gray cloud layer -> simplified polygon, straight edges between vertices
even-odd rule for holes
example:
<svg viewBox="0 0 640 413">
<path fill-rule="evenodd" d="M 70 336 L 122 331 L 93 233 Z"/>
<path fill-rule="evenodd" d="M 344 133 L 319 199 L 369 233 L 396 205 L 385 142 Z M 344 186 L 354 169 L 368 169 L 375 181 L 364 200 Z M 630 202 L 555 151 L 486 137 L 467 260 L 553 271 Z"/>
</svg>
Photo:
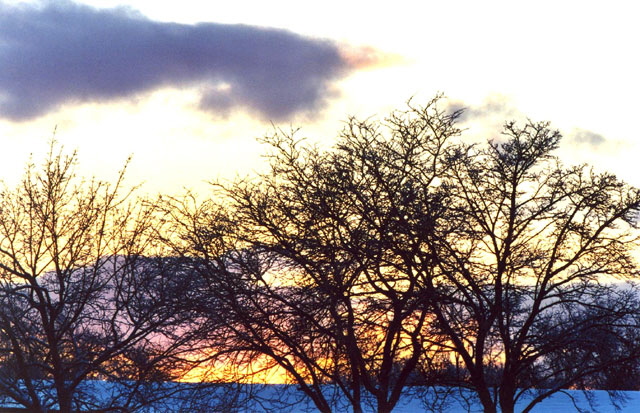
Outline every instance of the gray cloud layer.
<svg viewBox="0 0 640 413">
<path fill-rule="evenodd" d="M 606 143 L 607 141 L 603 136 L 597 133 L 588 130 L 580 129 L 576 129 L 569 139 L 569 143 L 574 144 L 584 144 L 589 146 L 595 149 Z"/>
<path fill-rule="evenodd" d="M 462 109 L 463 111 L 460 117 L 460 121 L 464 122 L 474 120 L 479 118 L 481 119 L 497 115 L 506 118 L 501 120 L 502 123 L 507 118 L 517 115 L 517 111 L 512 107 L 508 99 L 498 95 L 490 96 L 480 105 L 467 105 L 463 102 L 459 101 L 454 101 L 449 103 L 447 108 L 449 111 L 453 111 Z"/>
<path fill-rule="evenodd" d="M 341 56 L 338 46 L 331 42 L 307 38 L 287 31 L 246 26 L 205 23 L 194 25 L 154 22 L 127 9 L 101 10 L 65 1 L 57 1 L 31 5 L 11 6 L 0 2 L 0 117 L 21 121 L 31 119 L 57 109 L 60 105 L 120 99 L 165 86 L 202 87 L 201 110 L 223 114 L 238 107 L 253 111 L 267 119 L 281 120 L 295 113 L 320 109 L 331 94 L 331 82 L 343 76 L 353 67 Z"/>
</svg>

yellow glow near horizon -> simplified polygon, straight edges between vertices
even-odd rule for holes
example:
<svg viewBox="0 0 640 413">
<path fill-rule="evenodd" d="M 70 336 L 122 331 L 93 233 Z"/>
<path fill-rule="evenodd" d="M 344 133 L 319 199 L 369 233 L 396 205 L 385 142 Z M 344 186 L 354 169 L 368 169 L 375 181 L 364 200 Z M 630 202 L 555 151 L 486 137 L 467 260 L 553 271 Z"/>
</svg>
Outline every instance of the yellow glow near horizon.
<svg viewBox="0 0 640 413">
<path fill-rule="evenodd" d="M 219 363 L 216 365 L 200 365 L 194 368 L 181 377 L 179 381 L 184 382 L 200 382 L 223 383 L 228 383 L 232 382 L 241 383 L 280 384 L 290 384 L 291 382 L 287 373 L 282 367 L 278 366 L 265 367 L 258 363 L 251 365 L 242 367 L 231 364 L 225 364 Z"/>
</svg>

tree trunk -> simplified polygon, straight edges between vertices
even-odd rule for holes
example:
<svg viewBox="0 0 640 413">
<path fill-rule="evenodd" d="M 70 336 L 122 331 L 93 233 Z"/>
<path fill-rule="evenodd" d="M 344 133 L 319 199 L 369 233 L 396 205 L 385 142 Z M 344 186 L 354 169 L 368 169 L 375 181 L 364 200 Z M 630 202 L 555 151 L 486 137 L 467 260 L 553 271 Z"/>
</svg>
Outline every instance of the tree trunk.
<svg viewBox="0 0 640 413">
<path fill-rule="evenodd" d="M 377 413 L 391 413 L 393 408 L 393 406 L 389 403 L 385 401 L 380 402 L 380 400 L 379 399 L 377 409 Z"/>
<path fill-rule="evenodd" d="M 477 393 L 483 408 L 484 413 L 497 413 L 496 405 L 493 400 L 491 396 L 491 392 L 487 388 L 483 386 L 482 388 L 477 388 Z"/>
<path fill-rule="evenodd" d="M 58 398 L 59 412 L 62 413 L 71 413 L 72 402 L 72 398 L 70 393 L 64 392 L 59 392 L 58 394 Z"/>
<path fill-rule="evenodd" d="M 503 383 L 499 391 L 499 401 L 501 413 L 514 413 L 515 407 L 514 397 L 515 395 L 515 387 L 511 382 L 507 384 Z"/>
</svg>

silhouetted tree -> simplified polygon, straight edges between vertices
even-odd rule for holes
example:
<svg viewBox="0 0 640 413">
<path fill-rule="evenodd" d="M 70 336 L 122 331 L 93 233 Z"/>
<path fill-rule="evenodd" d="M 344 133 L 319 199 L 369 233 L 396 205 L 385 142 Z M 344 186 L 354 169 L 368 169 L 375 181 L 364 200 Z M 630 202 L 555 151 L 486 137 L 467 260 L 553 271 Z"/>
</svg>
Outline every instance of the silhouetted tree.
<svg viewBox="0 0 640 413">
<path fill-rule="evenodd" d="M 446 113 L 438 110 L 438 97 L 425 106 L 394 113 L 384 121 L 350 119 L 334 147 L 326 151 L 303 143 L 292 133 L 278 132 L 264 141 L 271 146 L 271 172 L 229 185 L 217 185 L 216 199 L 200 204 L 189 198 L 169 202 L 166 210 L 174 227 L 165 236 L 176 255 L 189 259 L 203 284 L 202 295 L 188 302 L 194 318 L 202 321 L 202 342 L 209 344 L 212 363 L 236 367 L 235 376 L 249 378 L 277 367 L 309 397 L 320 411 L 344 408 L 335 401 L 346 399 L 356 413 L 371 405 L 381 412 L 391 411 L 418 370 L 430 383 L 465 387 L 476 393 L 486 412 L 513 412 L 517 402 L 527 411 L 553 393 L 623 365 L 638 356 L 639 308 L 636 286 L 624 282 L 637 279 L 638 270 L 630 252 L 638 247 L 637 214 L 640 208 L 640 193 L 609 174 L 597 174 L 585 166 L 564 167 L 552 154 L 561 136 L 546 123 L 506 124 L 502 140 L 485 145 L 467 145 L 453 140 L 461 133 L 455 123 L 461 112 Z M 604 346 L 609 342 L 618 347 L 608 354 Z"/>
<path fill-rule="evenodd" d="M 305 144 L 294 135 L 279 130 L 264 141 L 271 146 L 271 171 L 254 180 L 241 181 L 229 186 L 219 185 L 217 194 L 223 201 L 198 204 L 174 199 L 173 213 L 181 241 L 173 244 L 178 253 L 200 259 L 202 276 L 209 286 L 198 311 L 212 323 L 205 339 L 217 351 L 216 362 L 240 367 L 245 374 L 277 367 L 311 399 L 320 411 L 340 410 L 333 392 L 340 393 L 356 413 L 371 404 L 380 412 L 391 412 L 422 358 L 431 356 L 435 331 L 431 331 L 431 295 L 423 287 L 435 267 L 432 257 L 416 255 L 441 219 L 443 206 L 436 186 L 447 165 L 441 159 L 452 138 L 460 134 L 454 123 L 459 113 L 441 113 L 434 100 L 424 107 L 410 106 L 407 111 L 394 113 L 384 121 L 350 119 L 334 148 L 326 151 Z"/>
<path fill-rule="evenodd" d="M 4 189 L 0 195 L 0 398 L 25 406 L 31 412 L 113 409 L 127 412 L 149 403 L 163 394 L 150 392 L 156 382 L 172 378 L 180 364 L 182 339 L 175 329 L 183 322 L 174 311 L 176 302 L 182 301 L 187 293 L 165 257 L 147 258 L 156 251 L 153 240 L 154 207 L 121 195 L 123 172 L 114 185 L 95 180 L 81 180 L 74 177 L 75 154 L 64 156 L 57 152 L 53 141 L 48 156 L 41 169 L 30 164 L 23 179 L 16 189 Z M 110 380 L 109 386 L 95 387 L 95 380 Z"/>
<path fill-rule="evenodd" d="M 469 372 L 465 383 L 475 390 L 486 412 L 513 412 L 516 401 L 522 403 L 524 413 L 554 392 L 638 357 L 639 307 L 637 287 L 623 282 L 637 279 L 638 270 L 631 253 L 638 245 L 637 220 L 640 207 L 640 192 L 619 181 L 609 173 L 597 174 L 586 166 L 564 167 L 551 153 L 558 145 L 561 135 L 546 124 L 529 122 L 522 128 L 513 123 L 506 123 L 503 139 L 485 146 L 461 146 L 450 156 L 454 163 L 440 187 L 447 192 L 448 219 L 438 226 L 429 251 L 437 257 L 437 267 L 428 287 L 431 294 L 438 294 L 432 309 L 446 344 Z"/>
</svg>

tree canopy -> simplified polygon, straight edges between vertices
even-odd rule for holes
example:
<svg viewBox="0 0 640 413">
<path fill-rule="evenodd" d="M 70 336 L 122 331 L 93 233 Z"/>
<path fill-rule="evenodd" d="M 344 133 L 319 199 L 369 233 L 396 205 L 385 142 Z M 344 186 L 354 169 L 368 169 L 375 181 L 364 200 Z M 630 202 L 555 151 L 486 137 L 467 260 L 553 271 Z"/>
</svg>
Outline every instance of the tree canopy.
<svg viewBox="0 0 640 413">
<path fill-rule="evenodd" d="M 166 258 L 159 255 L 156 239 L 154 206 L 130 197 L 122 188 L 123 170 L 114 184 L 78 178 L 74 173 L 76 154 L 65 156 L 52 140 L 49 153 L 41 167 L 30 164 L 21 183 L 14 189 L 5 188 L 0 194 L 0 401 L 17 403 L 36 413 L 58 408 L 61 412 L 119 410 L 132 411 L 149 405 L 164 392 L 152 383 L 176 378 L 186 339 L 174 333 L 185 321 L 175 309 L 185 292 L 175 271 Z M 88 384 L 92 380 L 108 380 L 114 385 L 106 396 Z"/>
<path fill-rule="evenodd" d="M 566 166 L 554 155 L 562 136 L 546 122 L 506 122 L 500 137 L 482 144 L 466 144 L 459 123 L 463 110 L 449 110 L 439 95 L 422 106 L 413 103 L 383 119 L 348 119 L 333 146 L 323 149 L 300 138 L 300 132 L 277 129 L 263 140 L 271 167 L 268 172 L 229 183 L 214 183 L 212 196 L 204 200 L 193 195 L 140 199 L 122 189 L 123 171 L 114 184 L 74 176 L 75 154 L 64 156 L 54 142 L 42 167 L 29 165 L 20 185 L 0 192 L 0 398 L 34 411 L 141 411 L 180 391 L 172 382 L 191 372 L 209 372 L 200 379 L 224 385 L 272 380 L 293 384 L 320 411 L 391 412 L 405 394 L 424 392 L 425 407 L 437 408 L 438 397 L 473 394 L 486 413 L 528 411 L 550 395 L 568 388 L 626 389 L 630 381 L 620 379 L 620 371 L 640 372 L 640 302 L 638 276 L 640 190 L 586 165 Z M 230 387 L 215 409 L 234 409 L 241 402 Z M 93 394 L 91 384 L 101 379 L 115 385 L 107 398 Z M 205 408 L 205 401 L 189 396 L 189 409 Z M 217 398 L 225 392 L 214 386 L 202 394 Z M 163 405 L 167 412 L 187 405 Z"/>
<path fill-rule="evenodd" d="M 228 364 L 253 364 L 258 358 L 269 366 L 279 366 L 324 412 L 333 409 L 323 385 L 331 382 L 357 412 L 372 404 L 380 412 L 390 411 L 416 376 L 424 383 L 472 388 L 487 412 L 514 410 L 516 401 L 524 404 L 526 410 L 558 390 L 591 382 L 603 371 L 638 358 L 638 294 L 634 283 L 639 273 L 631 252 L 638 249 L 637 216 L 640 206 L 640 192 L 607 173 L 597 173 L 585 165 L 565 167 L 553 154 L 562 136 L 546 123 L 506 123 L 501 139 L 481 145 L 464 144 L 456 123 L 462 111 L 444 112 L 438 96 L 424 106 L 411 105 L 383 120 L 350 118 L 334 146 L 326 151 L 304 143 L 295 132 L 278 131 L 263 140 L 270 148 L 271 170 L 257 178 L 216 185 L 215 198 L 196 209 L 178 206 L 177 230 L 186 241 L 176 253 L 216 263 L 202 272 L 215 306 L 210 316 L 215 327 L 206 338 Z"/>
</svg>

